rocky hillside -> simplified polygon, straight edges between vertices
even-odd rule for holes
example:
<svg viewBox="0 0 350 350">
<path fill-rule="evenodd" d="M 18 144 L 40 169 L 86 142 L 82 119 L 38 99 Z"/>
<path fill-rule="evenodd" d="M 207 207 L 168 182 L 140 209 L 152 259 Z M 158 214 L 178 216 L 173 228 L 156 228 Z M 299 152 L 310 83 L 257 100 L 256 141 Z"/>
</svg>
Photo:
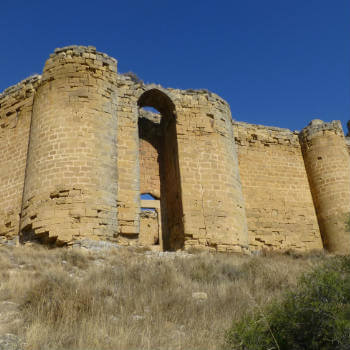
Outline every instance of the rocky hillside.
<svg viewBox="0 0 350 350">
<path fill-rule="evenodd" d="M 225 332 L 235 320 L 257 305 L 264 305 L 272 299 L 281 295 L 284 290 L 294 287 L 300 274 L 318 264 L 323 257 L 318 256 L 272 255 L 253 257 L 238 255 L 198 253 L 161 253 L 135 249 L 121 248 L 100 243 L 83 242 L 80 248 L 50 250 L 39 246 L 6 247 L 0 248 L 0 349 L 10 350 L 17 349 L 85 349 L 218 349 L 222 346 Z"/>
</svg>

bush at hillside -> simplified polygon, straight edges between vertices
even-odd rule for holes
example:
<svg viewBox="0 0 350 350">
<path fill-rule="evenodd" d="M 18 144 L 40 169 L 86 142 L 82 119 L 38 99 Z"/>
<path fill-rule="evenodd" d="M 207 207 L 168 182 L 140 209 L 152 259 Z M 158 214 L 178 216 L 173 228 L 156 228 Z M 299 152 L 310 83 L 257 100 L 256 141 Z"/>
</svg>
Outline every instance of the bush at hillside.
<svg viewBox="0 0 350 350">
<path fill-rule="evenodd" d="M 262 309 L 257 308 L 255 312 L 244 318 L 239 322 L 234 324 L 226 334 L 226 345 L 227 349 L 244 350 L 299 350 L 303 349 L 312 350 L 341 350 L 350 349 L 350 256 L 340 258 L 334 258 L 313 272 L 306 275 L 301 279 L 296 290 L 288 294 L 279 302 Z"/>
</svg>

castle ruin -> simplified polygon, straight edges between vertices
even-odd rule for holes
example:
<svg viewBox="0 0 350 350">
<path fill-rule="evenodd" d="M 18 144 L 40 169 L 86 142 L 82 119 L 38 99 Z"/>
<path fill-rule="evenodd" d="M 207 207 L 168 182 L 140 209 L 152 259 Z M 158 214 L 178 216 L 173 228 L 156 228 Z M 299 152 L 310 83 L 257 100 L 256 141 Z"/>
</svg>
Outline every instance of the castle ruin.
<svg viewBox="0 0 350 350">
<path fill-rule="evenodd" d="M 194 247 L 216 251 L 245 252 L 262 249 L 306 251 L 325 248 L 331 252 L 350 253 L 350 235 L 346 231 L 345 221 L 350 211 L 350 163 L 347 139 L 344 135 L 339 121 L 325 122 L 315 119 L 299 133 L 284 129 L 232 121 L 229 105 L 221 97 L 205 90 L 180 90 L 145 84 L 130 74 L 117 74 L 117 60 L 91 47 L 69 46 L 55 51 L 46 62 L 42 76 L 33 76 L 6 90 L 0 95 L 0 243 L 38 241 L 50 244 L 70 245 L 82 239 L 103 240 L 126 245 L 151 245 L 167 251 Z M 149 111 L 145 107 L 155 108 L 160 114 Z"/>
</svg>

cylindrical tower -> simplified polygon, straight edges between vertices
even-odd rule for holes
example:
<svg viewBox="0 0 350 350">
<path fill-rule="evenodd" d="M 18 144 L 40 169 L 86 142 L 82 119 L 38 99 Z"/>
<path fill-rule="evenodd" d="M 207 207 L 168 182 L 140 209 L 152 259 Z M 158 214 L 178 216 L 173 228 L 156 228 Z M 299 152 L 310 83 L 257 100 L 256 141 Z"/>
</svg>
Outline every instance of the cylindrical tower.
<svg viewBox="0 0 350 350">
<path fill-rule="evenodd" d="M 116 79 L 116 60 L 96 51 L 94 47 L 71 46 L 55 50 L 46 63 L 43 74 L 42 83 L 35 96 L 29 145 L 22 209 L 20 233 L 22 241 L 36 239 L 61 243 L 69 243 L 79 238 L 112 239 L 117 232 L 117 152 Z"/>
<path fill-rule="evenodd" d="M 231 114 L 229 106 L 224 100 L 215 94 L 203 90 L 195 91 L 190 90 L 179 93 L 179 98 L 175 100 L 177 108 L 177 129 L 184 218 L 185 242 L 185 247 L 201 247 L 206 246 L 210 249 L 219 251 L 238 252 L 248 252 L 248 233 L 244 201 L 238 165 L 237 154 L 234 138 Z"/>
<path fill-rule="evenodd" d="M 346 229 L 346 220 L 348 219 L 350 211 L 350 159 L 341 125 L 339 121 L 333 121 L 328 123 L 315 119 L 308 126 L 301 131 L 300 138 L 304 160 L 318 220 L 324 246 L 328 251 L 341 254 L 350 252 L 350 234 Z"/>
</svg>

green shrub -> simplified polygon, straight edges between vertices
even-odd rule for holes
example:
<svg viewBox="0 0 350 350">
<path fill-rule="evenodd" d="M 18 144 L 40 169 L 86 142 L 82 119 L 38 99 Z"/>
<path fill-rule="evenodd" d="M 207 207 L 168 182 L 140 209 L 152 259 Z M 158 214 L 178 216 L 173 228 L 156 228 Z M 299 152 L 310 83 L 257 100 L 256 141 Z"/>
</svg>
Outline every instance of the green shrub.
<svg viewBox="0 0 350 350">
<path fill-rule="evenodd" d="M 226 332 L 225 347 L 229 349 L 242 350 L 265 350 L 269 349 L 286 350 L 299 350 L 304 349 L 313 350 L 341 350 L 350 349 L 350 257 L 339 257 L 332 259 L 313 272 L 306 275 L 301 279 L 295 291 L 289 292 L 281 301 L 262 309 L 257 309 L 254 313 L 247 316 Z"/>
</svg>

